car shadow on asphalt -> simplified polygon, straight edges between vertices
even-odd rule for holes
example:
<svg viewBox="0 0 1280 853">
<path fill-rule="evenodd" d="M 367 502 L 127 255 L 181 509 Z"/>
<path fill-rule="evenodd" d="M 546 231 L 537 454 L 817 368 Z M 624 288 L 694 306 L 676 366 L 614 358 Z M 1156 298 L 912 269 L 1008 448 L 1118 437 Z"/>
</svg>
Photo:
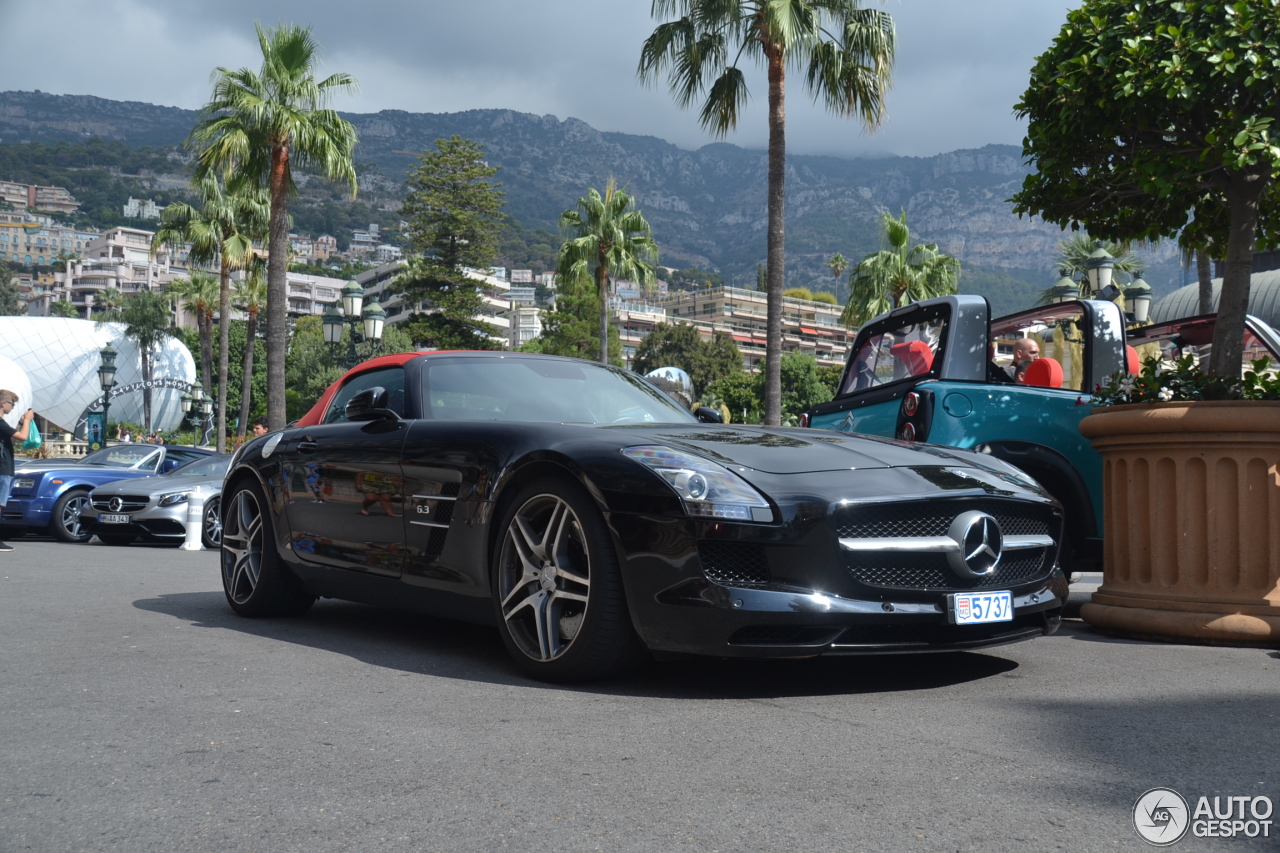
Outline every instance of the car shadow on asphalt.
<svg viewBox="0 0 1280 853">
<path fill-rule="evenodd" d="M 930 690 L 993 677 L 1017 669 L 1018 663 L 991 653 L 960 652 L 918 655 L 831 657 L 796 660 L 750 660 L 695 657 L 651 662 L 625 677 L 587 684 L 549 685 L 523 677 L 516 670 L 494 628 L 341 601 L 321 600 L 303 618 L 245 619 L 231 612 L 221 591 L 170 594 L 134 601 L 134 607 L 187 621 L 194 627 L 231 631 L 348 656 L 368 664 L 410 673 L 498 684 L 557 689 L 596 694 L 661 698 L 766 698 Z"/>
</svg>

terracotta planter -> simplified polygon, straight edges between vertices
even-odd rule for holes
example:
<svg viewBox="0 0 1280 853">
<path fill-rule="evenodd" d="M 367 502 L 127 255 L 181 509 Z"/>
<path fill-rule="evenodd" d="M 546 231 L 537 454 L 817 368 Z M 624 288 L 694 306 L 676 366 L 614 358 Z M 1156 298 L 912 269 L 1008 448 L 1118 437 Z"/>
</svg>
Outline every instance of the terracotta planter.
<svg viewBox="0 0 1280 853">
<path fill-rule="evenodd" d="M 1106 632 L 1146 638 L 1239 645 L 1280 645 L 1280 402 L 1232 402 L 1130 404 L 1098 409 L 1081 422 L 1080 429 L 1104 459 L 1104 582 L 1081 612 L 1083 620 Z"/>
</svg>

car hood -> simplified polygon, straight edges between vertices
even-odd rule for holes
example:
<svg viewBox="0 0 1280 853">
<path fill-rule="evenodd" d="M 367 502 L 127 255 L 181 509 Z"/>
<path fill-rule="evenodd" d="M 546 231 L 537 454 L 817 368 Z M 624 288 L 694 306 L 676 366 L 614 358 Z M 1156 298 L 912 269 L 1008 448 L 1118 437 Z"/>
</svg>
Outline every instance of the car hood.
<svg viewBox="0 0 1280 853">
<path fill-rule="evenodd" d="M 700 424 L 696 425 L 666 425 L 638 428 L 629 424 L 625 431 L 636 437 L 636 444 L 658 444 L 698 454 L 726 465 L 736 465 L 772 474 L 796 474 L 843 470 L 875 468 L 944 466 L 949 467 L 974 467 L 972 462 L 949 453 L 942 449 L 871 437 L 853 436 L 825 430 Z"/>
<path fill-rule="evenodd" d="M 207 491 L 220 489 L 223 479 L 219 477 L 186 477 L 178 478 L 156 475 L 142 478 L 125 478 L 106 483 L 94 489 L 95 495 L 99 496 L 116 494 L 147 495 L 185 491 Z"/>
</svg>

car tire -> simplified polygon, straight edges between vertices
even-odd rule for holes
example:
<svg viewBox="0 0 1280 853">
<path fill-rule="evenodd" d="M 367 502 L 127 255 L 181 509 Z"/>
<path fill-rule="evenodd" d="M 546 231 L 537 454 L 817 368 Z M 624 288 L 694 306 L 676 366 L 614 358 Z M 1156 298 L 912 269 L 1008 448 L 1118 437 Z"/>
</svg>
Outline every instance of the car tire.
<svg viewBox="0 0 1280 853">
<path fill-rule="evenodd" d="M 211 550 L 220 550 L 222 539 L 222 528 L 220 504 L 220 496 L 214 495 L 206 501 L 202 518 L 201 539 L 204 547 Z"/>
<path fill-rule="evenodd" d="M 311 607 L 315 600 L 288 568 L 275 549 L 274 526 L 269 504 L 257 482 L 246 480 L 236 485 L 227 504 L 227 512 L 223 522 L 220 562 L 225 596 L 232 610 L 244 617 L 272 617 L 301 615 Z"/>
<path fill-rule="evenodd" d="M 131 544 L 135 541 L 136 537 L 131 535 L 109 535 L 98 534 L 98 538 L 105 544 L 111 546 L 126 546 Z"/>
<path fill-rule="evenodd" d="M 542 479 L 523 486 L 507 507 L 498 525 L 491 566 L 491 580 L 498 627 L 503 641 L 518 667 L 528 675 L 544 681 L 569 682 L 620 676 L 645 660 L 645 648 L 634 629 L 625 600 L 617 554 L 599 508 L 578 485 L 563 479 Z"/>
<path fill-rule="evenodd" d="M 55 502 L 48 531 L 58 540 L 71 543 L 84 543 L 92 536 L 80 522 L 81 511 L 89 504 L 88 491 L 75 489 L 66 492 Z"/>
</svg>

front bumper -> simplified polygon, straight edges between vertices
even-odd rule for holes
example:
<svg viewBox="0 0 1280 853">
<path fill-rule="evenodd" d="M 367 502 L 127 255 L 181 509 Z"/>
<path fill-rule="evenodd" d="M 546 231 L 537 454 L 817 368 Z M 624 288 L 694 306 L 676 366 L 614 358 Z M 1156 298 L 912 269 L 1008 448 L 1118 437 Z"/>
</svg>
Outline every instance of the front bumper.
<svg viewBox="0 0 1280 853">
<path fill-rule="evenodd" d="M 131 520 L 129 524 L 113 524 L 101 523 L 98 519 L 102 512 L 96 509 L 81 515 L 81 524 L 90 534 L 143 537 L 163 541 L 177 541 L 185 538 L 188 503 L 183 503 L 169 507 L 159 507 L 151 506 L 128 514 Z"/>
<path fill-rule="evenodd" d="M 841 655 L 944 652 L 998 646 L 1053 634 L 1059 626 L 1067 595 L 1067 580 L 1057 568 L 1049 578 L 1029 591 L 1015 592 L 1013 621 L 975 625 L 951 625 L 944 594 L 933 602 L 852 599 L 815 592 L 730 587 L 696 579 L 659 595 L 659 602 L 672 608 L 687 608 L 685 619 L 670 611 L 665 616 L 665 639 L 655 650 L 735 657 L 777 657 L 788 658 Z"/>
<path fill-rule="evenodd" d="M 7 527 L 30 528 L 43 528 L 49 525 L 52 515 L 53 499 L 49 498 L 17 497 L 11 496 L 0 514 L 0 525 Z"/>
</svg>

